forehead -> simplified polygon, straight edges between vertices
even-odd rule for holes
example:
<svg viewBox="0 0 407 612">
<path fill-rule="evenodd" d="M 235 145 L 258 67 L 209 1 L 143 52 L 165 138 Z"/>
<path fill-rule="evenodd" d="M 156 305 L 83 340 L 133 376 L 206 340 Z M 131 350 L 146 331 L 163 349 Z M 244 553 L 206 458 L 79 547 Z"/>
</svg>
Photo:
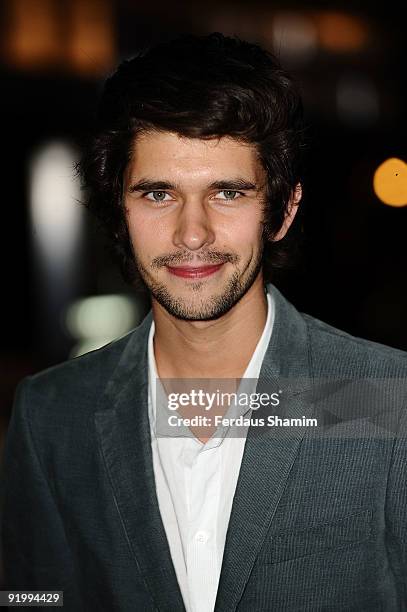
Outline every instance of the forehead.
<svg viewBox="0 0 407 612">
<path fill-rule="evenodd" d="M 188 138 L 172 132 L 160 131 L 150 131 L 137 136 L 133 142 L 131 158 L 127 169 L 133 179 L 136 176 L 149 176 L 160 177 L 171 174 L 193 178 L 198 175 L 223 178 L 227 175 L 231 177 L 237 176 L 260 180 L 264 172 L 256 150 L 255 145 L 243 142 L 227 136 L 208 139 Z"/>
</svg>

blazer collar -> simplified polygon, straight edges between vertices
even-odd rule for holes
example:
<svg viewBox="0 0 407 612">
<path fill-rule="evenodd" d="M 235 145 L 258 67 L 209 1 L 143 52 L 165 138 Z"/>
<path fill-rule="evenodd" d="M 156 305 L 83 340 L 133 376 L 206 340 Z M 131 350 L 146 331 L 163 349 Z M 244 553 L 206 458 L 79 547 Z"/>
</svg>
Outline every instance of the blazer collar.
<svg viewBox="0 0 407 612">
<path fill-rule="evenodd" d="M 148 384 L 147 343 L 152 317 L 150 312 L 141 325 L 131 334 L 113 375 L 107 383 L 95 420 L 101 451 L 109 477 L 119 517 L 135 563 L 158 610 L 172 612 L 185 611 L 159 509 L 155 486 L 148 414 Z M 229 523 L 215 609 L 216 612 L 233 612 L 239 603 L 257 555 L 269 528 L 304 434 L 304 428 L 259 428 L 250 427 L 247 438 Z M 278 416 L 300 417 L 311 414 L 304 392 L 310 388 L 307 327 L 304 319 L 275 287 L 270 286 L 275 302 L 275 318 L 271 340 L 262 365 L 257 390 L 272 392 L 282 390 Z M 267 417 L 266 409 L 259 409 L 255 415 Z"/>
</svg>

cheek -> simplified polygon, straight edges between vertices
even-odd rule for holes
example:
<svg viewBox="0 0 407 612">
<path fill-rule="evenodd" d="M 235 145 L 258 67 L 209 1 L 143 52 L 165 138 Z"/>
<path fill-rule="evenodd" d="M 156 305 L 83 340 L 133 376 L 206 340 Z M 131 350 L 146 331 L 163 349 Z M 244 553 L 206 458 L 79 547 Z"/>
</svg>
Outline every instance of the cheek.
<svg viewBox="0 0 407 612">
<path fill-rule="evenodd" d="M 168 240 L 169 232 L 168 222 L 163 219 L 156 219 L 144 214 L 137 214 L 137 211 L 127 208 L 127 222 L 130 235 L 134 247 L 143 254 L 151 252 L 159 251 Z"/>
<path fill-rule="evenodd" d="M 152 237 L 151 224 L 146 221 L 146 219 L 141 216 L 136 214 L 134 211 L 127 209 L 127 223 L 130 236 L 134 249 L 142 254 L 148 252 Z"/>
<path fill-rule="evenodd" d="M 229 223 L 224 224 L 219 230 L 218 235 L 220 242 L 235 246 L 235 249 L 242 251 L 246 250 L 249 251 L 256 250 L 260 244 L 262 236 L 262 232 L 263 228 L 260 216 L 256 214 L 248 214 L 241 218 L 233 220 L 229 220 Z"/>
</svg>

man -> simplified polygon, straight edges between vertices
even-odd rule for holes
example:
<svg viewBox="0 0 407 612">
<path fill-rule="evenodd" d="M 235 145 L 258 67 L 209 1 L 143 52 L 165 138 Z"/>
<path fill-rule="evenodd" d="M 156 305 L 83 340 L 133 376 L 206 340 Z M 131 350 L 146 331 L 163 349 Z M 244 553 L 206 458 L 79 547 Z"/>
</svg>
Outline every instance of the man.
<svg viewBox="0 0 407 612">
<path fill-rule="evenodd" d="M 151 296 L 152 311 L 136 330 L 105 347 L 26 379 L 19 386 L 6 447 L 3 529 L 5 575 L 9 589 L 63 590 L 66 610 L 232 612 L 343 610 L 407 610 L 407 469 L 405 385 L 407 354 L 356 338 L 296 311 L 267 279 L 281 259 L 301 198 L 302 116 L 300 98 L 292 82 L 271 55 L 254 45 L 214 34 L 204 38 L 186 37 L 158 46 L 122 65 L 107 83 L 101 103 L 96 136 L 80 167 L 89 193 L 88 206 L 100 217 L 113 241 L 127 279 L 134 284 L 140 276 Z"/>
</svg>

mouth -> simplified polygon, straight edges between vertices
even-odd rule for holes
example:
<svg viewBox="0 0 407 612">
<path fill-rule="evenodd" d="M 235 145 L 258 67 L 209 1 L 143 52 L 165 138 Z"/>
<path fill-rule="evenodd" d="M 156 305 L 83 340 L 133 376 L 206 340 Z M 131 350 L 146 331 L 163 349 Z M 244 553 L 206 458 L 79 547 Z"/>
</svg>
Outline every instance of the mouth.
<svg viewBox="0 0 407 612">
<path fill-rule="evenodd" d="M 193 266 L 177 266 L 175 267 L 167 266 L 167 269 L 172 275 L 184 278 L 196 279 L 201 278 L 207 277 L 217 272 L 224 264 L 220 263 L 215 265 Z"/>
</svg>

